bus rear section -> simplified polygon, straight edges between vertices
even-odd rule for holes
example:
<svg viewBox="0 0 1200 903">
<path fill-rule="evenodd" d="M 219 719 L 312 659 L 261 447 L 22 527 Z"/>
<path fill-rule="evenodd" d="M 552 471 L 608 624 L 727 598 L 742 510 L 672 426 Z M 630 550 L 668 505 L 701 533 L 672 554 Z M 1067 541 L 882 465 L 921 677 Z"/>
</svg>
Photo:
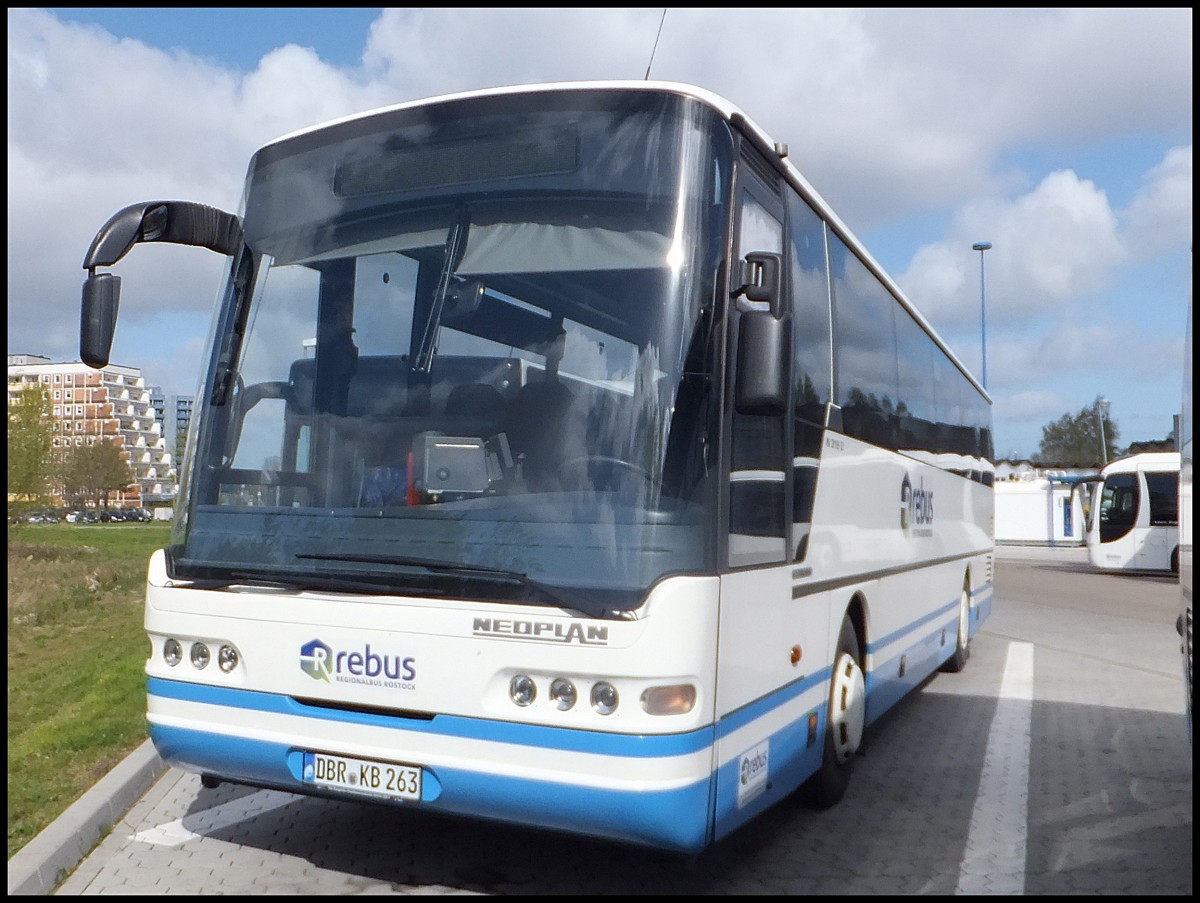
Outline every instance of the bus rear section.
<svg viewBox="0 0 1200 903">
<path fill-rule="evenodd" d="M 1114 462 L 1103 469 L 1090 518 L 1087 543 L 1090 563 L 1098 569 L 1179 572 L 1179 489 L 1180 453 L 1139 453 Z"/>
</svg>

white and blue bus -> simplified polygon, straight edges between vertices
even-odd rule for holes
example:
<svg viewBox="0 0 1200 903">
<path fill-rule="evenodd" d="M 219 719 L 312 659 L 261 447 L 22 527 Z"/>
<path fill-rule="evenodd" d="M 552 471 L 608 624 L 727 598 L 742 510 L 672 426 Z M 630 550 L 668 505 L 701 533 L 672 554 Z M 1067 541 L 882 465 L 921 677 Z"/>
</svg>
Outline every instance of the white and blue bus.
<svg viewBox="0 0 1200 903">
<path fill-rule="evenodd" d="M 1178 427 L 1178 443 L 1180 451 L 1180 464 L 1178 489 L 1179 509 L 1178 515 L 1179 551 L 1177 559 L 1181 607 L 1176 628 L 1181 638 L 1181 653 L 1189 743 L 1192 737 L 1193 615 L 1192 600 L 1193 552 L 1193 423 L 1194 419 L 1192 387 L 1192 302 L 1189 294 L 1185 341 L 1181 409 Z"/>
<path fill-rule="evenodd" d="M 822 807 L 842 797 L 865 727 L 937 670 L 960 670 L 992 600 L 994 462 L 989 397 L 893 282 L 767 136 L 725 100 L 693 87 L 645 81 L 515 87 L 433 98 L 339 120 L 273 141 L 252 156 L 239 215 L 176 200 L 133 205 L 112 216 L 86 255 L 81 352 L 94 367 L 110 356 L 119 282 L 107 269 L 140 241 L 202 246 L 228 256 L 170 544 L 151 558 L 146 602 L 149 734 L 165 760 L 206 780 L 395 804 L 694 853 L 797 790 Z"/>
<path fill-rule="evenodd" d="M 1180 547 L 1179 518 L 1180 453 L 1176 452 L 1145 452 L 1118 459 L 1102 469 L 1089 518 L 1087 540 L 1090 564 L 1100 569 L 1111 570 L 1178 572 Z"/>
</svg>

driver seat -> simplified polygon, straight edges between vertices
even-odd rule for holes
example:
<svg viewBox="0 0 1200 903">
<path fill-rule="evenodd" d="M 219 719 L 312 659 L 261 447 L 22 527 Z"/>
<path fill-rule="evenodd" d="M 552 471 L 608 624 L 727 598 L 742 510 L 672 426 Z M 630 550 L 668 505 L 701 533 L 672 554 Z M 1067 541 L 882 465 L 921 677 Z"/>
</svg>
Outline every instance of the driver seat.
<svg viewBox="0 0 1200 903">
<path fill-rule="evenodd" d="M 569 422 L 574 396 L 570 389 L 557 380 L 545 379 L 526 383 L 520 390 L 509 407 L 503 423 L 513 454 L 522 464 L 522 474 L 531 489 L 550 490 L 559 488 L 558 472 L 566 457 L 566 445 L 570 433 Z"/>
</svg>

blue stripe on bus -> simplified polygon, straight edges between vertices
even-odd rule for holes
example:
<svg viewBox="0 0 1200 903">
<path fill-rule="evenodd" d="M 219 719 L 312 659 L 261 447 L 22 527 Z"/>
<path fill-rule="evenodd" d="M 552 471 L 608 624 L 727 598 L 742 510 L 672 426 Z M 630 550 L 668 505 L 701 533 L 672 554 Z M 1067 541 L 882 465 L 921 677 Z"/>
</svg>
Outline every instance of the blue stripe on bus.
<svg viewBox="0 0 1200 903">
<path fill-rule="evenodd" d="M 349 723 L 421 733 L 516 744 L 539 748 L 630 757 L 666 757 L 690 754 L 711 747 L 713 727 L 705 726 L 687 733 L 655 735 L 628 735 L 440 714 L 429 720 L 307 705 L 284 695 L 152 678 L 147 679 L 147 690 L 150 695 L 169 699 L 301 717 L 334 723 Z"/>
<path fill-rule="evenodd" d="M 645 843 L 694 853 L 707 843 L 711 776 L 681 788 L 627 790 L 589 787 L 442 767 L 430 768 L 414 761 L 425 768 L 425 795 L 420 804 L 351 794 L 321 794 L 346 799 L 358 799 L 552 829 L 565 830 L 626 842 Z M 288 745 L 152 724 L 149 732 L 162 757 L 188 770 L 292 792 L 303 792 L 315 789 L 299 780 L 297 751 Z"/>
<path fill-rule="evenodd" d="M 829 680 L 832 669 L 830 665 L 815 673 L 801 678 L 729 713 L 720 719 L 717 726 L 717 736 L 723 738 L 768 714 L 775 709 L 798 697 L 810 689 Z"/>
<path fill-rule="evenodd" d="M 571 751 L 635 757 L 660 757 L 687 754 L 708 748 L 713 740 L 710 725 L 687 733 L 656 735 L 625 735 L 439 714 L 429 721 L 373 713 L 306 705 L 281 694 L 204 685 L 148 677 L 147 690 L 151 695 L 193 702 L 313 718 L 338 723 L 350 723 Z M 715 735 L 722 738 L 748 725 L 828 679 L 831 669 L 828 665 L 821 670 L 782 687 L 720 718 Z M 872 654 L 907 632 L 956 612 L 957 600 L 867 646 Z M 991 604 L 990 583 L 974 593 L 987 599 L 977 604 L 978 615 L 971 627 L 985 618 Z M 875 681 L 867 674 L 868 697 Z"/>
<path fill-rule="evenodd" d="M 925 626 L 932 622 L 939 621 L 952 614 L 956 615 L 960 601 L 957 597 L 951 602 L 915 621 L 909 623 L 888 635 L 869 643 L 867 651 L 874 654 L 899 638 L 915 629 Z"/>
</svg>

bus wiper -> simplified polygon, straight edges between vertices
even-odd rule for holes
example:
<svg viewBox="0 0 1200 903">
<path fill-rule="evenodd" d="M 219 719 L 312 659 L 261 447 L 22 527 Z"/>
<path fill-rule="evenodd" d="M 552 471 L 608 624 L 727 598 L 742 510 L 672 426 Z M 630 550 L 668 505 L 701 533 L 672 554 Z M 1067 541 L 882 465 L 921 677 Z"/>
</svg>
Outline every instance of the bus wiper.
<svg viewBox="0 0 1200 903">
<path fill-rule="evenodd" d="M 476 577 L 513 582 L 536 591 L 558 603 L 579 611 L 593 618 L 611 618 L 619 614 L 610 608 L 562 588 L 548 585 L 536 580 L 521 572 L 479 565 L 466 565 L 419 557 L 403 556 L 340 554 L 296 554 L 298 559 L 334 561 L 421 567 L 431 571 L 457 576 Z"/>
<path fill-rule="evenodd" d="M 265 576 L 258 573 L 236 571 L 223 578 L 189 578 L 189 588 L 200 589 L 224 589 L 235 586 L 257 587 L 298 591 L 315 590 L 380 594 L 396 594 L 398 588 L 390 582 L 350 579 L 335 575 L 295 574 Z M 423 588 L 422 594 L 431 594 Z"/>
</svg>

